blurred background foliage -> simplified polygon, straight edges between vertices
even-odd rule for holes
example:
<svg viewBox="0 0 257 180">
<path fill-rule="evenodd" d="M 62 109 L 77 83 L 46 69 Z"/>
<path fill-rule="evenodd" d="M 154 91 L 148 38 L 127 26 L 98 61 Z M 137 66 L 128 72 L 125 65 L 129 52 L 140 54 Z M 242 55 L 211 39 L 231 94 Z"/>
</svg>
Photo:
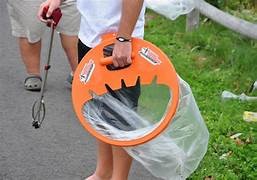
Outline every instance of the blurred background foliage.
<svg viewBox="0 0 257 180">
<path fill-rule="evenodd" d="M 257 0 L 205 0 L 208 2 L 217 7 L 221 9 L 226 9 L 228 8 L 234 10 L 251 9 L 255 9 L 257 12 Z"/>
<path fill-rule="evenodd" d="M 244 19 L 253 23 L 257 23 L 257 0 L 204 0 L 207 2 L 224 11 L 228 12 L 233 15 L 240 18 Z"/>
</svg>

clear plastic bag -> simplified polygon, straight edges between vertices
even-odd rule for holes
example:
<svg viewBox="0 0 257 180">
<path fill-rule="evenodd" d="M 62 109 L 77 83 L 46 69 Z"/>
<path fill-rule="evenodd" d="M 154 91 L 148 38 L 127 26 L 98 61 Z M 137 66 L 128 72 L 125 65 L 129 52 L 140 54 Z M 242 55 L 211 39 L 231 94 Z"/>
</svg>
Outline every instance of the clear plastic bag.
<svg viewBox="0 0 257 180">
<path fill-rule="evenodd" d="M 174 119 L 165 132 L 164 132 L 156 138 L 151 141 L 139 146 L 131 147 L 125 149 L 132 157 L 138 161 L 155 176 L 162 178 L 166 180 L 173 180 L 186 179 L 198 166 L 200 162 L 204 156 L 207 150 L 208 143 L 209 137 L 209 133 L 207 128 L 201 115 L 192 93 L 189 85 L 184 81 L 180 78 L 180 100 L 179 107 L 177 111 Z"/>
<path fill-rule="evenodd" d="M 195 6 L 195 0 L 146 0 L 146 6 L 151 9 L 162 15 L 163 15 L 168 18 L 173 20 L 177 18 L 178 16 L 189 13 Z"/>
<path fill-rule="evenodd" d="M 180 179 L 184 179 L 190 175 L 197 167 L 205 154 L 207 149 L 209 134 L 196 103 L 189 85 L 180 78 L 180 93 L 179 106 L 172 122 L 166 130 L 154 139 L 144 144 L 132 147 L 125 147 L 124 149 L 136 160 L 140 163 L 155 176 L 168 180 Z M 156 119 L 156 115 L 150 114 L 155 112 L 147 110 L 148 115 L 141 115 L 127 97 L 126 91 L 116 91 L 115 98 L 109 93 L 99 96 L 94 96 L 92 100 L 86 103 L 82 109 L 84 116 L 94 129 L 95 129 L 104 136 L 114 139 L 124 141 L 142 137 L 155 129 L 161 121 L 154 121 L 150 119 Z M 148 103 L 150 107 L 153 104 Z M 172 100 L 172 96 L 170 93 L 170 97 Z M 157 96 L 157 101 L 160 101 Z"/>
</svg>

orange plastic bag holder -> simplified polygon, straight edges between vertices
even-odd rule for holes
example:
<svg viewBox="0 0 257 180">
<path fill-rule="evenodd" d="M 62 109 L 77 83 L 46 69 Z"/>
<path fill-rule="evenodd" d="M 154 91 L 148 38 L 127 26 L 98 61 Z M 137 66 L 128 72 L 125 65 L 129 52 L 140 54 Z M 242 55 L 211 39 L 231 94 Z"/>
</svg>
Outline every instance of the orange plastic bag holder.
<svg viewBox="0 0 257 180">
<path fill-rule="evenodd" d="M 162 132 L 163 132 L 172 120 L 176 112 L 179 99 L 179 86 L 176 72 L 168 57 L 156 46 L 149 42 L 141 39 L 133 38 L 132 41 L 132 63 L 129 67 L 122 69 L 109 71 L 106 66 L 107 65 L 112 63 L 111 57 L 104 58 L 103 51 L 104 47 L 113 44 L 115 41 L 115 34 L 109 34 L 104 36 L 102 42 L 97 46 L 89 51 L 84 57 L 78 66 L 75 72 L 72 87 L 72 101 L 75 112 L 81 124 L 87 131 L 98 139 L 109 144 L 119 146 L 133 146 L 142 144 L 154 138 Z M 156 128 L 145 136 L 136 139 L 124 141 L 112 139 L 105 136 L 96 131 L 87 121 L 82 112 L 83 107 L 86 102 L 92 99 L 90 91 L 100 96 L 107 93 L 106 84 L 114 90 L 117 90 L 121 88 L 121 82 L 123 79 L 127 87 L 135 85 L 139 76 L 141 85 L 151 84 L 154 78 L 157 78 L 156 83 L 168 86 L 172 94 L 172 100 L 168 105 L 165 116 Z"/>
</svg>

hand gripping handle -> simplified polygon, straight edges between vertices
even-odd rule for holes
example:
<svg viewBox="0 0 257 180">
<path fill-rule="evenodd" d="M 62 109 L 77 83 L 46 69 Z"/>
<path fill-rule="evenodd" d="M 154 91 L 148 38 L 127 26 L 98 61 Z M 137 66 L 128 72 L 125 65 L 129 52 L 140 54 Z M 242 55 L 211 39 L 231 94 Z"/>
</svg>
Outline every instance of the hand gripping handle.
<svg viewBox="0 0 257 180">
<path fill-rule="evenodd" d="M 113 64 L 113 56 L 108 56 L 110 57 L 107 57 L 100 59 L 100 64 L 104 66 L 108 65 Z M 136 53 L 132 52 L 131 57 L 131 59 L 134 59 L 135 58 L 135 54 Z"/>
<path fill-rule="evenodd" d="M 50 17 L 47 17 L 46 15 L 48 11 L 49 7 L 47 6 L 45 7 L 44 7 L 42 15 L 43 19 L 48 20 L 52 20 L 52 23 L 51 22 L 47 22 L 47 26 L 50 27 L 51 27 L 51 25 L 53 22 L 53 27 L 55 28 L 58 24 L 62 16 L 62 13 L 60 8 L 55 9 Z"/>
</svg>

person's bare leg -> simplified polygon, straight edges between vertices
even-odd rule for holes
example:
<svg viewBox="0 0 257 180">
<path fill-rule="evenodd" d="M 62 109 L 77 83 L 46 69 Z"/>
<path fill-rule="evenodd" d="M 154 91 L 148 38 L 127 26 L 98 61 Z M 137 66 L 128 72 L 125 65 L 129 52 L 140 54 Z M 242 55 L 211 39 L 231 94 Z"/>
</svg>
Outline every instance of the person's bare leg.
<svg viewBox="0 0 257 180">
<path fill-rule="evenodd" d="M 40 61 L 41 45 L 41 41 L 39 41 L 35 43 L 28 43 L 30 42 L 26 39 L 28 38 L 18 38 L 20 51 L 21 57 L 25 66 L 26 70 L 29 75 L 40 75 Z"/>
<path fill-rule="evenodd" d="M 128 178 L 129 173 L 132 162 L 132 159 L 123 148 L 114 146 L 112 146 L 113 156 L 113 171 L 111 180 L 127 180 Z"/>
<path fill-rule="evenodd" d="M 75 71 L 78 64 L 78 57 L 77 46 L 78 40 L 77 36 L 70 36 L 62 34 L 60 34 L 61 42 L 63 48 L 65 52 L 69 62 L 71 69 L 72 73 L 73 72 Z"/>
<path fill-rule="evenodd" d="M 98 145 L 97 160 L 97 166 L 95 171 L 94 174 L 87 178 L 85 179 L 88 180 L 110 180 L 112 175 L 113 167 L 113 165 L 112 146 L 103 142 L 97 140 Z"/>
</svg>

